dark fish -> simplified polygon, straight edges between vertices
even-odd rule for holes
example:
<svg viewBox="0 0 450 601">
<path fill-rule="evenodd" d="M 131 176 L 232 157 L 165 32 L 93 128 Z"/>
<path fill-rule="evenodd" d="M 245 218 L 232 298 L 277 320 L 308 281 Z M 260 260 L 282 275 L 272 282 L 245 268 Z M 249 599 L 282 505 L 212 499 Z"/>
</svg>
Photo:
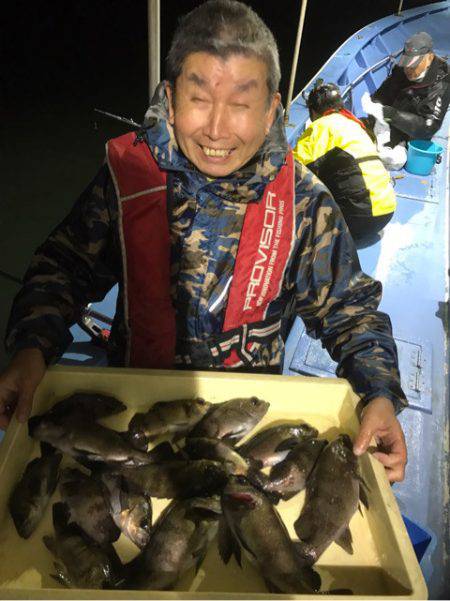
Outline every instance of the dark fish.
<svg viewBox="0 0 450 601">
<path fill-rule="evenodd" d="M 118 587 L 123 578 L 121 562 L 117 556 L 112 545 L 108 545 L 101 547 L 89 539 L 75 523 L 68 524 L 68 507 L 62 503 L 58 503 L 53 506 L 53 521 L 55 529 L 55 537 L 43 537 L 44 543 L 57 560 L 54 564 L 56 573 L 53 578 L 66 586 L 74 588 L 88 588 L 92 589 L 111 588 Z"/>
<path fill-rule="evenodd" d="M 71 520 L 78 524 L 82 530 L 96 542 L 101 545 L 116 541 L 120 535 L 120 531 L 111 516 L 107 489 L 103 483 L 98 479 L 88 476 L 77 469 L 65 469 L 62 474 L 60 488 L 62 501 L 68 506 Z"/>
<path fill-rule="evenodd" d="M 47 415 L 62 417 L 75 413 L 92 420 L 97 420 L 101 418 L 120 413 L 126 410 L 126 405 L 114 397 L 94 392 L 77 392 L 61 400 L 51 407 Z"/>
<path fill-rule="evenodd" d="M 316 437 L 319 431 L 306 423 L 295 424 L 297 425 L 286 424 L 270 427 L 259 432 L 249 440 L 238 447 L 239 453 L 259 463 L 260 467 L 272 466 L 286 458 L 289 452 L 298 442 Z"/>
<path fill-rule="evenodd" d="M 208 496 L 218 493 L 223 487 L 227 480 L 227 471 L 222 463 L 209 460 L 194 460 L 190 461 L 175 461 L 158 464 L 151 464 L 133 469 L 122 469 L 120 472 L 124 479 L 130 486 L 147 494 L 159 498 L 181 498 L 197 496 Z"/>
<path fill-rule="evenodd" d="M 297 444 L 289 453 L 283 461 L 273 466 L 270 472 L 269 481 L 265 486 L 266 492 L 274 492 L 279 494 L 283 500 L 287 500 L 305 488 L 307 479 L 312 471 L 319 456 L 327 444 L 327 440 L 321 440 L 315 438 L 305 440 Z"/>
<path fill-rule="evenodd" d="M 154 460 L 151 456 L 135 449 L 123 439 L 120 433 L 105 427 L 89 419 L 83 420 L 74 416 L 62 418 L 45 415 L 30 418 L 28 422 L 29 426 L 29 433 L 32 437 L 50 444 L 56 448 L 82 462 L 93 462 L 118 463 L 127 466 L 143 465 Z"/>
<path fill-rule="evenodd" d="M 57 485 L 59 474 L 59 465 L 63 456 L 47 445 L 42 445 L 42 456 L 31 461 L 26 467 L 22 477 L 15 487 L 9 499 L 9 509 L 17 531 L 21 537 L 28 538 L 34 531 L 41 520 L 50 499 Z"/>
<path fill-rule="evenodd" d="M 214 438 L 187 438 L 183 450 L 192 459 L 209 459 L 225 463 L 229 473 L 240 475 L 246 475 L 249 470 L 249 461 L 244 458 L 232 447 L 222 440 Z"/>
<path fill-rule="evenodd" d="M 243 476 L 232 476 L 222 494 L 221 503 L 225 520 L 221 522 L 219 537 L 219 549 L 222 559 L 227 563 L 233 553 L 240 565 L 242 548 L 249 559 L 262 573 L 270 592 L 293 593 L 314 593 L 320 589 L 320 577 L 310 568 L 304 566 L 277 511 L 264 493 L 251 486 Z"/>
<path fill-rule="evenodd" d="M 183 574 L 194 565 L 198 570 L 205 556 L 210 543 L 217 533 L 218 521 L 221 512 L 219 497 L 210 497 L 173 501 L 160 516 L 154 527 L 150 542 L 143 552 L 127 566 L 129 573 L 125 587 L 132 588 L 154 590 L 171 590 Z"/>
<path fill-rule="evenodd" d="M 351 533 L 348 526 L 351 519 L 357 509 L 360 496 L 361 480 L 358 468 L 358 459 L 353 452 L 353 445 L 349 436 L 344 434 L 340 436 L 326 446 L 319 457 L 313 472 L 307 483 L 305 504 L 298 519 L 294 524 L 295 530 L 301 542 L 299 546 L 303 557 L 310 565 L 314 564 L 328 546 L 334 541 L 345 549 L 348 553 L 353 553 Z"/>
<path fill-rule="evenodd" d="M 102 476 L 102 479 L 109 491 L 109 500 L 112 518 L 123 534 L 127 537 L 140 548 L 143 549 L 149 543 L 152 524 L 152 505 L 150 496 L 143 493 L 131 491 L 122 477 L 123 476 L 107 473 Z"/>
<path fill-rule="evenodd" d="M 277 492 L 268 489 L 269 479 L 267 475 L 260 471 L 259 467 L 254 465 L 251 459 L 243 458 L 236 450 L 236 449 L 220 439 L 200 438 L 187 438 L 183 451 L 186 454 L 192 459 L 209 459 L 222 462 L 228 474 L 239 475 L 245 475 L 251 484 L 264 491 L 268 494 L 273 503 L 278 503 L 281 497 Z"/>
<path fill-rule="evenodd" d="M 205 417 L 189 432 L 189 437 L 196 438 L 206 437 L 223 439 L 233 444 L 248 434 L 265 415 L 269 407 L 269 403 L 252 396 L 251 398 L 238 398 L 212 405 Z"/>
<path fill-rule="evenodd" d="M 163 401 L 155 403 L 146 413 L 136 413 L 131 420 L 128 427 L 129 439 L 133 446 L 140 449 L 145 449 L 147 443 L 161 435 L 174 435 L 177 437 L 182 437 L 206 414 L 211 404 L 200 397 L 194 399 L 181 399 L 163 402 Z"/>
</svg>

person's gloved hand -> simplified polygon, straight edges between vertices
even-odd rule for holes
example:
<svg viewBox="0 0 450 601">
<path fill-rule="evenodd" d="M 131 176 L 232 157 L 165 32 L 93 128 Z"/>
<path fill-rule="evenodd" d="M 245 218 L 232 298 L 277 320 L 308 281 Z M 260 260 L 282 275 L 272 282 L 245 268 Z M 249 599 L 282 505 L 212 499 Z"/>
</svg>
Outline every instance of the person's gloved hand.
<svg viewBox="0 0 450 601">
<path fill-rule="evenodd" d="M 383 105 L 377 102 L 372 101 L 368 92 L 365 92 L 361 98 L 361 104 L 362 108 L 366 114 L 374 116 L 379 122 L 386 123 L 383 115 Z"/>
</svg>

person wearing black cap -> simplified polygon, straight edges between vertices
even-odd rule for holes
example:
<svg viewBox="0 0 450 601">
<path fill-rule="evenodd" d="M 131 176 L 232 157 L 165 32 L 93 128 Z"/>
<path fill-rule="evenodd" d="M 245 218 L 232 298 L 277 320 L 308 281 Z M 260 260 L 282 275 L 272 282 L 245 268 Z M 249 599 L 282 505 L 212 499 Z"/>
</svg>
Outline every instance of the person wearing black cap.
<svg viewBox="0 0 450 601">
<path fill-rule="evenodd" d="M 366 113 L 374 116 L 381 125 L 381 132 L 375 129 L 376 134 L 383 133 L 387 139 L 382 140 L 381 144 L 391 149 L 403 147 L 404 162 L 406 162 L 406 142 L 412 139 L 431 139 L 441 126 L 450 101 L 450 70 L 445 60 L 433 53 L 433 40 L 427 32 L 420 32 L 413 35 L 406 41 L 403 52 L 398 63 L 393 69 L 391 74 L 370 98 L 368 93 L 364 95 L 361 102 Z M 384 153 L 380 147 L 380 136 L 379 141 L 379 148 L 382 158 Z M 403 164 L 395 166 L 400 169 Z"/>
</svg>

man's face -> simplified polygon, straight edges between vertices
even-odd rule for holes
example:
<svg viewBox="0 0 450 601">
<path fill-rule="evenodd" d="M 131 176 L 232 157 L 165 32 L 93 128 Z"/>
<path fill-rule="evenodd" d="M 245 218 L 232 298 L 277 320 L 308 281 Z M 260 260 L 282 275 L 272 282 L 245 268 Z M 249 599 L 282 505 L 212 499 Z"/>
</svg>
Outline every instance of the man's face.
<svg viewBox="0 0 450 601">
<path fill-rule="evenodd" d="M 432 61 L 434 55 L 431 53 L 427 53 L 422 59 L 416 66 L 412 67 L 405 67 L 404 70 L 406 77 L 411 81 L 418 79 L 422 74 L 428 68 Z"/>
<path fill-rule="evenodd" d="M 175 82 L 175 99 L 170 85 L 166 87 L 169 100 L 169 121 L 173 125 L 176 138 L 180 148 L 184 154 L 201 172 L 210 177 L 224 177 L 232 173 L 248 162 L 260 147 L 271 127 L 280 98 L 279 93 L 275 94 L 268 106 L 267 71 L 265 63 L 254 57 L 248 57 L 241 55 L 231 55 L 227 61 L 205 52 L 198 52 L 188 55 L 184 62 L 181 73 Z"/>
</svg>

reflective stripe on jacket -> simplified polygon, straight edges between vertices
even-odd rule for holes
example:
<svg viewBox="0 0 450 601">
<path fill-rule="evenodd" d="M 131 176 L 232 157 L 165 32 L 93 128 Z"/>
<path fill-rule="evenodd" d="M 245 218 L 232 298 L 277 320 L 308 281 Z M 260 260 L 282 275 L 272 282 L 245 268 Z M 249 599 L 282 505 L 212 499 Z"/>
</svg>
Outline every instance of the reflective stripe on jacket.
<svg viewBox="0 0 450 601">
<path fill-rule="evenodd" d="M 379 216 L 392 213 L 396 206 L 395 194 L 388 173 L 378 157 L 376 147 L 364 129 L 355 121 L 337 112 L 315 119 L 299 139 L 294 152 L 296 158 L 309 167 L 330 190 L 345 216 Z"/>
</svg>

